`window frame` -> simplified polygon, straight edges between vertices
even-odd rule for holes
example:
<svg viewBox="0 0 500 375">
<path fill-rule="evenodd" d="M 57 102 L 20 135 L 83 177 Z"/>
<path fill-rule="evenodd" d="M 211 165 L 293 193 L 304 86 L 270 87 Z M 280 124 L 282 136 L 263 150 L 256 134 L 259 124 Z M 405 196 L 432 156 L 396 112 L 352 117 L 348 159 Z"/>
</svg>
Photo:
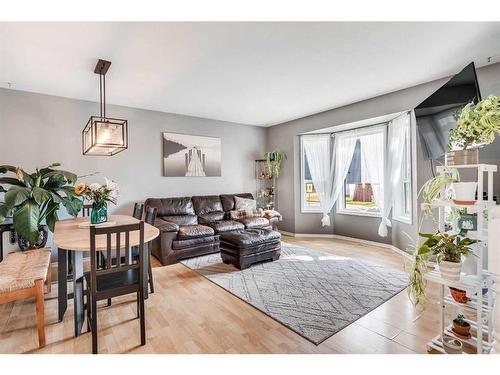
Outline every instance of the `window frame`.
<svg viewBox="0 0 500 375">
<path fill-rule="evenodd" d="M 414 175 L 413 160 L 414 162 L 413 153 L 413 135 L 411 122 L 410 120 L 405 130 L 405 134 L 407 142 L 406 153 L 406 165 L 403 165 L 403 170 L 409 170 L 408 179 L 408 183 L 409 187 L 408 192 L 408 197 L 410 201 L 409 209 L 409 213 L 404 213 L 404 198 L 403 191 L 404 178 L 402 174 L 399 182 L 398 180 L 398 194 L 394 195 L 394 199 L 392 213 L 392 219 L 405 224 L 412 225 L 413 223 L 413 189 L 414 183 L 413 179 Z"/>
<path fill-rule="evenodd" d="M 301 213 L 306 214 L 315 214 L 322 213 L 322 208 L 320 207 L 314 208 L 306 207 L 305 202 L 306 204 L 305 197 L 305 162 L 304 139 L 310 137 L 317 137 L 321 135 L 315 134 L 309 135 L 300 135 L 299 138 L 300 148 L 299 146 L 300 152 L 300 180 L 301 190 L 300 188 L 301 194 Z M 329 147 L 329 152 L 331 155 L 332 149 L 331 134 L 321 134 L 330 138 Z"/>
<path fill-rule="evenodd" d="M 342 132 L 335 134 L 336 137 L 358 137 L 371 134 L 382 132 L 383 134 L 383 143 L 384 147 L 383 158 L 383 163 L 384 167 L 382 169 L 384 174 L 382 178 L 382 183 L 386 182 L 385 181 L 385 176 L 386 170 L 385 170 L 387 150 L 387 127 L 388 123 L 370 125 L 363 128 L 357 128 L 355 134 L 348 134 L 342 135 Z M 350 209 L 346 207 L 345 200 L 345 179 L 343 185 L 339 198 L 338 197 L 336 204 L 336 214 L 358 216 L 380 218 L 382 218 L 382 212 L 366 212 L 355 210 Z"/>
</svg>

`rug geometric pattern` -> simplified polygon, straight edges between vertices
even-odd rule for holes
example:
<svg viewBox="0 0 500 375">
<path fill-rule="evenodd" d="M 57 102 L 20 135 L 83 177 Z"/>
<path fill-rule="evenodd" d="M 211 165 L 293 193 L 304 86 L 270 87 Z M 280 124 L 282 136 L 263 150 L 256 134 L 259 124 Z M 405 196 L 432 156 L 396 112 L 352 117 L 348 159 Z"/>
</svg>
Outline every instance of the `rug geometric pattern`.
<svg viewBox="0 0 500 375">
<path fill-rule="evenodd" d="M 391 298 L 406 287 L 407 274 L 401 271 L 388 268 L 374 263 L 337 256 L 298 246 L 282 243 L 281 259 L 273 262 L 260 263 L 242 271 L 238 270 L 233 266 L 224 264 L 219 253 L 212 254 L 184 260 L 183 264 L 276 320 L 317 345 Z"/>
</svg>

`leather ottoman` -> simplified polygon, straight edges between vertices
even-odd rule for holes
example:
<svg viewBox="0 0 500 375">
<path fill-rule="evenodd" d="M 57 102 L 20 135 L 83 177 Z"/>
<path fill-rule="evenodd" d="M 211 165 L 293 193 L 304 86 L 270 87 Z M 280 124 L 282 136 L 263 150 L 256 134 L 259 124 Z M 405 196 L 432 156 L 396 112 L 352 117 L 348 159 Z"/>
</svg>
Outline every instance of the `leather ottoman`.
<svg viewBox="0 0 500 375">
<path fill-rule="evenodd" d="M 220 246 L 221 256 L 224 263 L 235 265 L 238 269 L 243 269 L 247 268 L 253 264 L 260 262 L 279 259 L 281 248 L 281 234 L 270 229 L 254 228 L 234 232 L 224 233 L 220 235 Z"/>
</svg>

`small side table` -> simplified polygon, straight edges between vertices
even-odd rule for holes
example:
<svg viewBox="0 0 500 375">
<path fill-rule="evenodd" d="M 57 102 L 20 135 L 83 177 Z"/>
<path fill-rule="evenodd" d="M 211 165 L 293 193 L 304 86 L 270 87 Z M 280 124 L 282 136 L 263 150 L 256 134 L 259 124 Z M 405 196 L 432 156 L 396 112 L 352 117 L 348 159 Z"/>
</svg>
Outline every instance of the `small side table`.
<svg viewBox="0 0 500 375">
<path fill-rule="evenodd" d="M 3 259 L 3 233 L 13 231 L 14 229 L 12 218 L 6 218 L 4 222 L 0 224 L 0 263 Z"/>
</svg>

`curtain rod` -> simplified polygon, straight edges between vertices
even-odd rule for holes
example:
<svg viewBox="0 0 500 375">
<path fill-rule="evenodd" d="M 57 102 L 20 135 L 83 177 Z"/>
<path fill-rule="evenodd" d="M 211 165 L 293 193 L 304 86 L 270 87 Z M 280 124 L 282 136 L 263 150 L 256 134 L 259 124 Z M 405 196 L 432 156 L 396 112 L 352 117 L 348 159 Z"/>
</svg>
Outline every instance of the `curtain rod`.
<svg viewBox="0 0 500 375">
<path fill-rule="evenodd" d="M 298 136 L 303 136 L 308 135 L 306 136 L 321 135 L 329 135 L 334 136 L 335 134 L 353 130 L 361 129 L 369 127 L 378 126 L 382 125 L 387 124 L 392 121 L 396 118 L 400 116 L 404 113 L 410 114 L 412 110 L 408 110 L 408 111 L 401 112 L 401 113 L 392 119 L 387 121 L 382 122 L 368 125 L 361 126 L 343 130 L 321 133 L 306 133 L 298 134 Z M 340 126 L 342 125 L 337 125 Z"/>
</svg>

